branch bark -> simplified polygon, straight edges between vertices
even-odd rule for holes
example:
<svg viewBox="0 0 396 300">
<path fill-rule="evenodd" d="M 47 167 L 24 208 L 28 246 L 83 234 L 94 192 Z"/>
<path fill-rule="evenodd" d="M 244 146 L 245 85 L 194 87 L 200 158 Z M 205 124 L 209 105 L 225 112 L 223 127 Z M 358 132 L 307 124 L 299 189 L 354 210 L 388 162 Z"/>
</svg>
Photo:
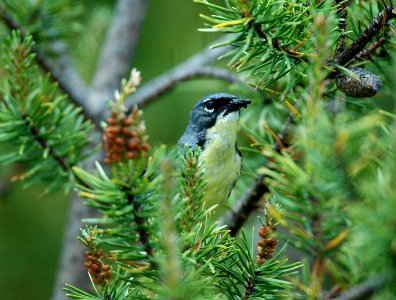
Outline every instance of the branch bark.
<svg viewBox="0 0 396 300">
<path fill-rule="evenodd" d="M 212 49 L 208 47 L 206 49 L 198 53 L 161 75 L 141 87 L 132 95 L 127 99 L 126 104 L 129 109 L 135 105 L 139 106 L 143 106 L 148 104 L 156 98 L 176 86 L 176 84 L 180 81 L 198 77 L 210 77 L 222 79 L 231 82 L 241 83 L 243 80 L 239 77 L 221 69 L 205 66 L 209 63 L 215 60 L 220 56 L 228 51 L 230 47 L 224 47 Z M 222 39 L 215 42 L 215 44 L 224 40 Z"/>
<path fill-rule="evenodd" d="M 105 99 L 110 98 L 113 92 L 119 85 L 122 78 L 126 77 L 130 67 L 130 63 L 134 50 L 140 27 L 144 17 L 147 3 L 146 0 L 118 0 L 116 6 L 112 24 L 111 23 L 101 56 L 87 100 L 87 109 L 92 113 L 93 119 L 97 124 L 105 117 Z M 54 287 L 53 300 L 62 300 L 66 299 L 62 290 L 65 283 L 68 283 L 88 291 L 90 285 L 88 276 L 84 267 L 84 248 L 76 238 L 80 233 L 80 229 L 83 225 L 81 220 L 95 215 L 96 211 L 84 205 L 80 197 L 75 192 L 72 197 L 68 213 L 67 222 L 64 231 L 63 243 L 56 283 Z M 84 165 L 84 169 L 88 170 L 92 169 L 94 161 L 100 159 L 99 154 L 89 159 Z M 96 131 L 96 140 L 99 144 L 99 135 Z"/>
<path fill-rule="evenodd" d="M 137 42 L 140 29 L 145 13 L 147 5 L 147 0 L 118 0 L 113 21 L 109 29 L 104 46 L 103 46 L 100 58 L 93 80 L 92 85 L 88 99 L 88 106 L 93 112 L 94 120 L 103 120 L 106 115 L 106 100 L 112 98 L 114 90 L 119 88 L 120 82 L 127 75 L 130 70 L 130 63 L 132 59 Z"/>
</svg>

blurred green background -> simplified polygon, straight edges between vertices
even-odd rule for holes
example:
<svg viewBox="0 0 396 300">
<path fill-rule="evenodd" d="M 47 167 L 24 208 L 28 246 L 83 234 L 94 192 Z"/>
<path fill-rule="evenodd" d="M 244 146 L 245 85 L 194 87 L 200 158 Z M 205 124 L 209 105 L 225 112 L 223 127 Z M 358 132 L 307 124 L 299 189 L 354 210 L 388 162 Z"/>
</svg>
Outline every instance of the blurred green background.
<svg viewBox="0 0 396 300">
<path fill-rule="evenodd" d="M 43 187 L 38 186 L 23 188 L 21 183 L 11 185 L 0 199 L 0 299 L 19 299 L 42 300 L 49 299 L 51 295 L 61 246 L 63 227 L 65 223 L 69 196 L 59 193 L 44 197 L 40 195 Z M 209 43 L 216 39 L 215 35 L 198 32 L 198 28 L 203 26 L 203 21 L 198 17 L 205 9 L 192 1 L 181 0 L 154 0 L 149 3 L 132 66 L 140 70 L 143 78 L 142 84 L 159 75 L 205 47 Z M 151 143 L 155 145 L 160 143 L 175 144 L 187 123 L 190 109 L 199 98 L 209 93 L 217 91 L 231 91 L 229 84 L 214 80 L 195 80 L 181 83 L 171 92 L 144 109 L 144 116 Z M 83 8 L 79 21 L 82 26 L 81 35 L 70 40 L 70 47 L 77 66 L 84 79 L 89 82 L 95 67 L 102 41 L 112 17 L 114 1 L 83 0 L 78 2 Z M 5 28 L 0 26 L 2 34 L 6 32 Z M 9 171 L 4 168 L 3 173 Z"/>
</svg>

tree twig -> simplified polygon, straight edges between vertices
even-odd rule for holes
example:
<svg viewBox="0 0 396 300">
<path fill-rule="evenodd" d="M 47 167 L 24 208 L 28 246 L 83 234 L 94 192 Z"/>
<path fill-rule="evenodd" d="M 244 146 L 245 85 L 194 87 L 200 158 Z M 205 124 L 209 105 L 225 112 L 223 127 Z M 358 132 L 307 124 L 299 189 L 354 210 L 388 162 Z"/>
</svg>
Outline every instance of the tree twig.
<svg viewBox="0 0 396 300">
<path fill-rule="evenodd" d="M 241 81 L 240 77 L 233 75 L 229 72 L 216 68 L 204 67 L 209 63 L 215 60 L 220 56 L 228 51 L 230 47 L 225 47 L 210 49 L 208 47 L 204 50 L 196 54 L 168 71 L 142 86 L 132 95 L 127 99 L 126 103 L 129 109 L 134 105 L 143 106 L 149 104 L 154 99 L 174 87 L 179 81 L 199 77 L 213 77 L 232 82 L 239 82 Z"/>
<path fill-rule="evenodd" d="M 392 6 L 388 6 L 376 17 L 373 20 L 373 21 L 360 35 L 349 47 L 337 55 L 335 62 L 340 65 L 346 65 L 350 61 L 355 58 L 358 53 L 363 50 L 366 45 L 372 40 L 383 27 L 384 25 L 388 23 L 391 19 L 396 18 L 396 9 Z"/>
<path fill-rule="evenodd" d="M 129 110 L 133 105 L 145 106 L 165 93 L 176 87 L 178 83 L 196 78 L 209 78 L 222 80 L 233 83 L 244 85 L 251 89 L 255 89 L 248 85 L 243 77 L 236 75 L 226 69 L 210 66 L 197 66 L 191 65 L 189 66 L 179 68 L 179 66 L 169 71 L 148 83 L 141 88 L 129 99 L 128 104 Z"/>
<path fill-rule="evenodd" d="M 117 3 L 112 23 L 108 31 L 105 43 L 102 49 L 100 59 L 93 78 L 92 85 L 88 99 L 88 106 L 93 112 L 95 120 L 104 120 L 106 113 L 106 100 L 112 98 L 114 90 L 118 89 L 121 81 L 127 75 L 130 70 L 130 63 L 132 59 L 137 42 L 140 29 L 145 13 L 147 5 L 147 0 L 119 0 Z"/>
</svg>

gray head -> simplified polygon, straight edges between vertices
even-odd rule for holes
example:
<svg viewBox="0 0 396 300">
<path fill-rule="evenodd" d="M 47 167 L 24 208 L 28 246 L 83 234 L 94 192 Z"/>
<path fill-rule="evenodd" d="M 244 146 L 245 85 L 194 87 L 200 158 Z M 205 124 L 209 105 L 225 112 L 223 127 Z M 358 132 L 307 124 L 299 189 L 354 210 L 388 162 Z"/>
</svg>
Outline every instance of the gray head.
<svg viewBox="0 0 396 300">
<path fill-rule="evenodd" d="M 210 128 L 215 124 L 218 117 L 224 117 L 230 113 L 237 111 L 246 106 L 252 101 L 244 99 L 240 99 L 233 95 L 225 93 L 217 93 L 215 94 L 211 94 L 201 99 L 194 107 L 191 113 L 190 118 L 189 126 L 195 127 L 198 131 Z"/>
<path fill-rule="evenodd" d="M 202 148 L 206 141 L 206 133 L 208 129 L 212 127 L 220 120 L 225 121 L 227 125 L 238 121 L 239 117 L 239 110 L 242 108 L 247 106 L 250 102 L 249 100 L 241 99 L 233 95 L 224 93 L 218 93 L 214 94 L 211 94 L 203 98 L 196 104 L 192 110 L 189 123 L 184 133 L 178 142 L 179 148 L 183 151 L 184 144 L 188 144 L 191 148 L 198 144 Z M 236 112 L 238 115 L 234 116 Z"/>
</svg>

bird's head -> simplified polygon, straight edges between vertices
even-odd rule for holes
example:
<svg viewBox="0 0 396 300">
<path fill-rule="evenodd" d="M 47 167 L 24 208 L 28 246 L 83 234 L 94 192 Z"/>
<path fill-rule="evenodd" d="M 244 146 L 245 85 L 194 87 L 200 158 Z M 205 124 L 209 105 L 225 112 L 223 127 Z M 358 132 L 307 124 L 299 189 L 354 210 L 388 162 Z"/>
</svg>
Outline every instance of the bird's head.
<svg viewBox="0 0 396 300">
<path fill-rule="evenodd" d="M 210 128 L 215 125 L 217 121 L 224 120 L 224 121 L 229 120 L 230 122 L 237 121 L 239 117 L 239 113 L 240 109 L 246 107 L 252 101 L 244 99 L 240 99 L 234 95 L 223 93 L 217 93 L 215 94 L 211 94 L 203 98 L 196 104 L 191 113 L 190 121 L 190 125 L 197 127 L 200 129 L 206 129 Z"/>
</svg>

